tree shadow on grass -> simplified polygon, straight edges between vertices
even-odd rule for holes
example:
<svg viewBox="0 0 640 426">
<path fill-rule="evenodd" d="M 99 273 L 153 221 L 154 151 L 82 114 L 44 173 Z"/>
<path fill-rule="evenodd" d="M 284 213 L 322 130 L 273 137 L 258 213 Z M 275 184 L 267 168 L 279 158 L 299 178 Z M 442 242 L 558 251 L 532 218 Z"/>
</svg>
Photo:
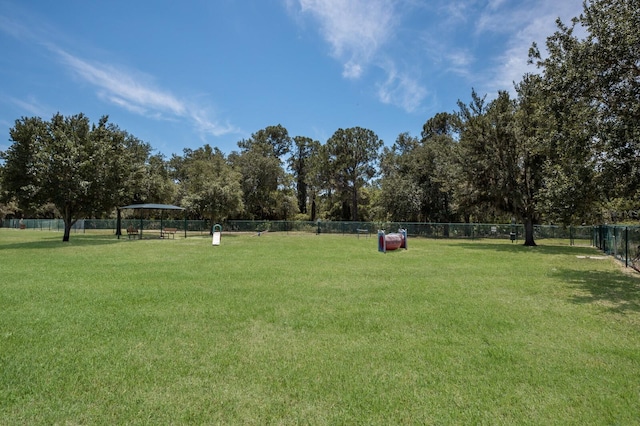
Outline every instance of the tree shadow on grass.
<svg viewBox="0 0 640 426">
<path fill-rule="evenodd" d="M 567 269 L 561 269 L 552 275 L 566 282 L 578 291 L 577 294 L 570 298 L 571 302 L 577 304 L 599 304 L 608 308 L 611 312 L 620 313 L 633 312 L 640 313 L 640 278 L 633 276 L 628 276 L 617 271 L 582 271 Z"/>
<path fill-rule="evenodd" d="M 120 241 L 113 235 L 87 235 L 83 234 L 77 235 L 71 234 L 69 242 L 62 242 L 63 234 L 61 234 L 53 236 L 49 235 L 40 237 L 36 240 L 13 242 L 4 242 L 0 241 L 0 250 L 33 249 L 57 249 L 72 246 L 90 246 L 116 244 Z"/>
<path fill-rule="evenodd" d="M 458 242 L 454 245 L 470 250 L 480 250 L 495 251 L 509 253 L 534 252 L 539 254 L 560 255 L 581 255 L 592 256 L 598 253 L 597 249 L 591 247 L 581 246 L 546 245 L 540 242 L 537 246 L 531 247 L 525 246 L 521 243 L 477 241 L 472 240 L 470 241 Z"/>
<path fill-rule="evenodd" d="M 631 312 L 640 313 L 640 276 L 626 275 L 618 271 L 607 271 L 562 269 L 552 273 L 554 277 L 566 282 L 576 290 L 576 294 L 570 298 L 571 302 L 577 304 L 598 304 L 606 307 L 612 312 L 620 313 Z M 521 244 L 497 243 L 469 241 L 458 245 L 467 250 L 484 250 L 508 253 L 517 253 L 531 251 L 540 254 L 576 256 L 586 256 L 603 255 L 596 248 L 579 246 L 544 245 L 544 243 L 534 247 L 526 247 Z"/>
<path fill-rule="evenodd" d="M 55 235 L 38 236 L 37 239 L 27 241 L 11 242 L 3 242 L 0 237 L 0 251 L 4 250 L 29 249 L 58 249 L 73 246 L 91 246 L 108 245 L 122 243 L 129 243 L 134 244 L 141 240 L 134 238 L 127 238 L 126 232 L 119 240 L 115 234 L 79 234 L 71 233 L 69 242 L 62 242 L 63 234 L 60 233 Z M 152 240 L 163 241 L 167 240 L 169 243 L 176 238 L 171 238 L 161 239 L 158 233 L 153 234 L 151 230 L 148 234 L 143 234 L 142 241 Z M 206 234 L 200 235 L 191 235 L 186 240 L 211 240 L 211 236 Z M 240 236 L 229 233 L 223 233 L 223 239 L 233 239 Z M 176 239 L 183 240 L 182 235 Z"/>
</svg>

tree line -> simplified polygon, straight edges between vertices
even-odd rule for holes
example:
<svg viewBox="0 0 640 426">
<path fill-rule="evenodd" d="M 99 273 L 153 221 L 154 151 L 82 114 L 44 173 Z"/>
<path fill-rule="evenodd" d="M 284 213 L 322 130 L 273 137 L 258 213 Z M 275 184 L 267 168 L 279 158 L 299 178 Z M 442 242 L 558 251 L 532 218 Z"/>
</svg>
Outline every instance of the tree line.
<svg viewBox="0 0 640 426">
<path fill-rule="evenodd" d="M 514 94 L 501 90 L 491 101 L 472 90 L 469 102 L 459 102 L 456 111 L 439 113 L 425 121 L 420 137 L 402 133 L 389 147 L 371 130 L 358 127 L 339 129 L 324 143 L 305 136 L 290 136 L 286 128 L 279 124 L 267 127 L 236 143 L 239 149 L 228 154 L 208 145 L 169 157 L 153 153 L 152 147 L 103 117 L 95 125 L 83 114 L 66 117 L 56 114 L 48 122 L 38 117 L 23 117 L 10 129 L 10 148 L 0 154 L 0 198 L 2 213 L 41 217 L 57 214 L 65 220 L 65 241 L 75 219 L 111 216 L 117 206 L 139 203 L 169 203 L 185 207 L 190 218 L 220 221 L 227 219 L 467 222 L 506 222 L 516 220 L 525 224 L 525 245 L 534 245 L 533 225 L 537 223 L 577 224 L 607 221 L 606 212 L 638 210 L 640 173 L 640 50 L 640 11 L 632 0 L 586 0 L 582 14 L 566 24 L 558 19 L 556 31 L 547 38 L 544 50 L 532 44 L 528 60 L 537 69 L 515 84 Z"/>
</svg>

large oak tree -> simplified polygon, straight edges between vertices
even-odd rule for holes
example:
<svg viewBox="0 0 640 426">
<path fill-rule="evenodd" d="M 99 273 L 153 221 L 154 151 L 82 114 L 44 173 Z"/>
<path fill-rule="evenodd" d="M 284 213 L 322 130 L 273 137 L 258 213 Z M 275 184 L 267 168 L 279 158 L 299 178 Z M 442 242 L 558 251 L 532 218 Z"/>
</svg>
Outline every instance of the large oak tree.
<svg viewBox="0 0 640 426">
<path fill-rule="evenodd" d="M 3 200 L 13 199 L 23 208 L 52 203 L 61 215 L 65 225 L 63 241 L 69 241 L 71 227 L 78 219 L 97 217 L 108 213 L 131 196 L 131 171 L 137 169 L 135 156 L 130 155 L 136 147 L 148 152 L 148 146 L 108 123 L 108 117 L 102 117 L 97 125 L 91 125 L 88 118 L 82 114 L 65 117 L 56 113 L 49 122 L 36 117 L 18 119 L 10 132 L 12 144 L 1 156 L 5 163 L 2 175 Z"/>
<path fill-rule="evenodd" d="M 612 203 L 631 203 L 630 207 L 637 208 L 640 195 L 640 31 L 640 9 L 636 0 L 589 0 L 584 2 L 584 12 L 566 25 L 558 19 L 557 30 L 546 40 L 546 51 L 543 56 L 535 43 L 530 51 L 530 61 L 538 66 L 541 71 L 547 103 L 547 119 L 555 124 L 550 134 L 550 148 L 557 160 L 546 176 L 548 182 L 545 200 L 554 216 L 564 222 L 574 221 L 582 217 L 587 220 L 596 200 Z"/>
<path fill-rule="evenodd" d="M 243 207 L 241 186 L 239 173 L 233 170 L 222 152 L 217 148 L 212 148 L 208 144 L 195 150 L 184 149 L 183 156 L 173 156 L 170 162 L 174 179 L 178 182 L 178 194 L 181 205 L 186 208 L 189 213 L 198 218 L 208 218 L 213 222 L 222 221 L 233 215 L 240 213 Z"/>
<path fill-rule="evenodd" d="M 540 220 L 539 204 L 536 197 L 542 186 L 543 168 L 546 157 L 538 131 L 536 111 L 536 92 L 526 83 L 518 88 L 519 96 L 517 100 L 511 99 L 507 92 L 499 92 L 498 97 L 488 104 L 473 91 L 470 105 L 460 103 L 461 129 L 460 147 L 462 163 L 460 169 L 465 181 L 467 191 L 464 196 L 473 200 L 477 204 L 487 203 L 523 221 L 525 225 L 525 245 L 534 246 L 533 225 Z"/>
</svg>

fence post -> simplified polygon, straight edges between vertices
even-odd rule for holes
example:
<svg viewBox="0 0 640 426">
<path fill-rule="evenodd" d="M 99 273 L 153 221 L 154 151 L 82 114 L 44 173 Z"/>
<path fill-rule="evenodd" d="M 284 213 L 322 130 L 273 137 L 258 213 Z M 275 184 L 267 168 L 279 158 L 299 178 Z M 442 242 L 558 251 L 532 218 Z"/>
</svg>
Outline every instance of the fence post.
<svg viewBox="0 0 640 426">
<path fill-rule="evenodd" d="M 571 224 L 569 227 L 569 232 L 570 246 L 574 246 L 573 228 L 573 227 Z"/>
<path fill-rule="evenodd" d="M 628 227 L 626 227 L 625 230 L 625 267 L 628 267 L 628 245 Z"/>
</svg>

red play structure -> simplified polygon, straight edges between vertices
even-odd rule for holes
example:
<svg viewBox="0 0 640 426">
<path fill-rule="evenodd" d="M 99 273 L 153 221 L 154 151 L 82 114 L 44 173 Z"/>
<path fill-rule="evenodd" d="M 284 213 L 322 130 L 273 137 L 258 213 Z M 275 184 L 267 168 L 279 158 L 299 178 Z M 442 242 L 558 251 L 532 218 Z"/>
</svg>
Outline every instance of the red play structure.
<svg viewBox="0 0 640 426">
<path fill-rule="evenodd" d="M 386 234 L 384 230 L 378 230 L 378 251 L 381 252 L 386 253 L 387 250 L 395 250 L 401 248 L 407 249 L 407 231 L 404 229 L 400 229 L 398 233 L 394 233 Z"/>
</svg>

